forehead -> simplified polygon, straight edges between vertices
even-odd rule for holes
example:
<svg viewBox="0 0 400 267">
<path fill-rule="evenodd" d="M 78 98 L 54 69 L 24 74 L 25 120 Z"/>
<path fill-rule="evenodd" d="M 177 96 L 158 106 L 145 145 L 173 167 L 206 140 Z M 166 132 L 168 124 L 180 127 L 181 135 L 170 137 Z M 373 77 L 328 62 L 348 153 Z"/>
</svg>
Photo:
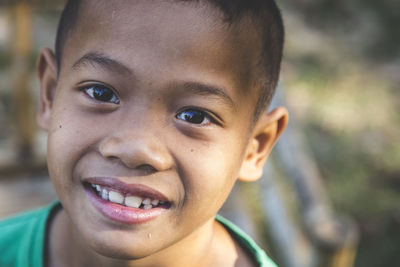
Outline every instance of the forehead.
<svg viewBox="0 0 400 267">
<path fill-rule="evenodd" d="M 90 52 L 99 52 L 110 56 L 130 67 L 136 72 L 145 71 L 161 71 L 166 72 L 175 70 L 180 67 L 180 73 L 184 76 L 184 70 L 194 68 L 205 75 L 213 75 L 224 81 L 228 87 L 237 87 L 238 91 L 249 86 L 254 79 L 254 70 L 258 64 L 261 47 L 261 42 L 257 35 L 257 31 L 252 23 L 244 20 L 240 22 L 231 24 L 224 22 L 224 16 L 217 8 L 201 1 L 113 0 L 105 1 L 83 1 L 80 11 L 78 21 L 72 33 L 67 40 L 65 45 L 63 62 L 71 66 L 73 61 Z"/>
</svg>

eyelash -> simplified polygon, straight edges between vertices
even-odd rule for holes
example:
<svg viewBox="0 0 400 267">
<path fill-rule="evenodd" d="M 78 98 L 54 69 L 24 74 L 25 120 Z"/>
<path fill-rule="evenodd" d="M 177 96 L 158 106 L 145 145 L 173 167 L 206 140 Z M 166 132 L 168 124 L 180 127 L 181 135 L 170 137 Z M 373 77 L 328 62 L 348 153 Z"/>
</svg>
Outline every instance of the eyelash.
<svg viewBox="0 0 400 267">
<path fill-rule="evenodd" d="M 104 102 L 112 103 L 115 104 L 119 104 L 120 102 L 119 98 L 118 97 L 114 91 L 106 86 L 102 85 L 87 85 L 89 86 L 82 87 L 81 90 L 86 93 L 89 97 L 97 101 Z M 103 97 L 103 99 L 100 98 Z M 106 94 L 108 95 L 103 95 Z"/>
<path fill-rule="evenodd" d="M 191 124 L 199 125 L 204 126 L 208 125 L 212 123 L 217 123 L 215 119 L 206 112 L 201 110 L 197 108 L 188 108 L 179 112 L 176 116 L 177 119 L 187 122 Z M 196 121 L 188 121 L 191 119 L 193 120 L 194 115 L 195 116 L 201 116 L 202 118 L 200 122 L 198 120 Z M 190 113 L 192 114 L 188 115 L 186 115 Z"/>
</svg>

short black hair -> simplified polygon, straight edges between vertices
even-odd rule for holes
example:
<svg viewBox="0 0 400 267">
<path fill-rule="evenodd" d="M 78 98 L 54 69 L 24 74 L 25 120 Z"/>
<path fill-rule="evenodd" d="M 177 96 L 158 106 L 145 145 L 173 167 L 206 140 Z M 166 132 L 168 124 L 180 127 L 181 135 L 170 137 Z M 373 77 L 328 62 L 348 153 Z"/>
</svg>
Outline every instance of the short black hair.
<svg viewBox="0 0 400 267">
<path fill-rule="evenodd" d="M 245 16 L 249 18 L 260 27 L 260 35 L 262 42 L 262 49 L 260 56 L 258 75 L 258 83 L 260 88 L 259 97 L 256 104 L 254 112 L 254 123 L 269 104 L 275 91 L 278 82 L 283 51 L 284 35 L 284 27 L 281 13 L 274 0 L 202 0 L 210 3 L 220 9 L 225 17 L 225 21 L 230 24 L 238 21 Z M 58 27 L 55 47 L 55 51 L 58 68 L 60 70 L 64 44 L 69 34 L 73 29 L 78 20 L 79 12 L 79 8 L 82 0 L 68 0 L 62 13 Z M 202 1 L 200 0 L 175 0 L 178 1 Z"/>
</svg>

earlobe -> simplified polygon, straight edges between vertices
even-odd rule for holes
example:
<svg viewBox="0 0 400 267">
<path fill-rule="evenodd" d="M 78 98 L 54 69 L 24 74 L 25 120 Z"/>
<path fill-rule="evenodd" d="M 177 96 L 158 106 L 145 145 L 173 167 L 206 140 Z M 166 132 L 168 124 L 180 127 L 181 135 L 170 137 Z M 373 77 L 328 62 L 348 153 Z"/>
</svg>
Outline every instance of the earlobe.
<svg viewBox="0 0 400 267">
<path fill-rule="evenodd" d="M 274 145 L 284 130 L 288 122 L 288 111 L 282 107 L 276 107 L 274 110 L 267 114 L 262 114 L 255 126 L 247 149 L 246 154 L 239 173 L 239 180 L 246 182 L 257 181 L 261 176 L 263 171 L 263 167 Z"/>
<path fill-rule="evenodd" d="M 36 119 L 39 126 L 43 129 L 47 131 L 49 129 L 51 112 L 52 107 L 56 88 L 57 84 L 57 66 L 55 57 L 53 52 L 50 49 L 46 48 L 41 51 L 38 61 L 37 66 L 37 72 L 40 84 L 40 90 L 39 105 L 38 110 L 36 115 Z"/>
</svg>

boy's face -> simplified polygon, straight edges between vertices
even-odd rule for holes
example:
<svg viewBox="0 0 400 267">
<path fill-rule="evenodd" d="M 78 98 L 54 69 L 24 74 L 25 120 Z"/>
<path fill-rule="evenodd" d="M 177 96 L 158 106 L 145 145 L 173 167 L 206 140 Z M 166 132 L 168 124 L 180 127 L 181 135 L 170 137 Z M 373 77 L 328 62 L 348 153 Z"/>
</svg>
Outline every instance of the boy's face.
<svg viewBox="0 0 400 267">
<path fill-rule="evenodd" d="M 79 20 L 64 47 L 61 71 L 54 92 L 49 92 L 48 125 L 41 123 L 48 131 L 48 165 L 51 178 L 62 203 L 77 229 L 93 248 L 105 255 L 129 258 L 137 258 L 152 254 L 181 240 L 195 236 L 210 222 L 225 200 L 238 176 L 251 135 L 251 124 L 257 93 L 251 86 L 253 69 L 256 65 L 260 42 L 250 30 L 240 31 L 238 25 L 229 27 L 221 21 L 219 12 L 213 7 L 197 3 L 182 3 L 154 1 L 96 1 L 82 6 Z M 89 182 L 96 183 L 113 190 L 144 197 L 151 194 L 140 186 L 145 186 L 162 194 L 166 205 L 148 210 L 127 208 L 119 209 L 118 205 L 101 202 L 89 186 Z M 116 182 L 122 182 L 124 186 L 116 188 Z"/>
</svg>

